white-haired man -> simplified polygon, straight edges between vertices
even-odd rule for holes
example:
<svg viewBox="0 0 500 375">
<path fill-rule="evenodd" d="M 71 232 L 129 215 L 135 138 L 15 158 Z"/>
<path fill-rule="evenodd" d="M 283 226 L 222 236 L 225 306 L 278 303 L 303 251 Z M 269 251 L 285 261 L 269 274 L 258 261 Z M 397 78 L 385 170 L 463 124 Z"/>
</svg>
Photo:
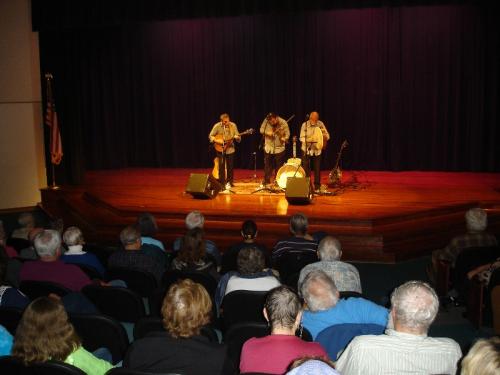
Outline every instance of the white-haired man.
<svg viewBox="0 0 500 375">
<path fill-rule="evenodd" d="M 435 275 L 437 270 L 437 261 L 442 260 L 450 262 L 453 268 L 458 255 L 467 248 L 488 247 L 492 247 L 497 246 L 497 239 L 492 235 L 486 232 L 488 222 L 487 221 L 487 214 L 485 210 L 481 208 L 471 208 L 465 214 L 467 233 L 454 237 L 444 249 L 435 250 L 432 254 L 432 269 L 429 270 L 429 275 L 432 279 Z"/>
<path fill-rule="evenodd" d="M 361 283 L 358 270 L 352 265 L 348 263 L 340 261 L 342 254 L 341 244 L 339 240 L 331 236 L 326 236 L 320 241 L 317 251 L 320 261 L 306 265 L 301 271 L 299 278 L 298 285 L 301 285 L 306 275 L 313 270 L 322 270 L 331 278 L 332 278 L 339 292 L 353 292 L 362 293 Z"/>
<path fill-rule="evenodd" d="M 303 314 L 302 323 L 305 328 L 309 331 L 314 339 L 324 329 L 337 324 L 375 324 L 384 327 L 388 325 L 389 310 L 363 298 L 353 297 L 346 299 L 339 299 L 339 293 L 333 280 L 324 272 L 320 270 L 313 270 L 306 275 L 300 287 L 301 294 L 306 303 L 307 307 Z"/>
<path fill-rule="evenodd" d="M 188 231 L 195 228 L 199 228 L 203 229 L 205 220 L 203 214 L 199 211 L 192 211 L 186 216 L 185 221 L 186 227 Z M 215 260 L 219 267 L 221 263 L 221 256 L 219 251 L 215 243 L 205 238 L 206 253 L 212 256 Z M 178 237 L 173 244 L 173 251 L 179 251 L 181 246 L 181 241 L 182 237 Z"/>
<path fill-rule="evenodd" d="M 455 374 L 457 369 L 457 363 L 462 354 L 459 345 L 450 338 L 432 338 L 427 336 L 428 329 L 436 317 L 439 307 L 438 297 L 433 289 L 426 283 L 419 281 L 409 281 L 395 289 L 391 297 L 391 315 L 395 329 L 387 329 L 385 334 L 376 336 L 370 335 L 356 337 L 349 345 L 338 360 L 336 368 L 344 375 L 361 374 Z"/>
</svg>

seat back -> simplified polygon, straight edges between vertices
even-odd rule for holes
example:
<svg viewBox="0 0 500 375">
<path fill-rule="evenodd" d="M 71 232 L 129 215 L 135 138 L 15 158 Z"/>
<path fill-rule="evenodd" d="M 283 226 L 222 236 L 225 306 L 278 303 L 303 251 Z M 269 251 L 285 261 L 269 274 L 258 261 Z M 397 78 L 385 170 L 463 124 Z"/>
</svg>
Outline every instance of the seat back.
<svg viewBox="0 0 500 375">
<path fill-rule="evenodd" d="M 150 273 L 144 271 L 128 269 L 124 268 L 112 268 L 107 271 L 108 280 L 122 280 L 126 282 L 128 289 L 132 290 L 139 294 L 140 296 L 145 297 L 149 297 L 152 293 L 157 287 L 157 282 L 154 276 Z"/>
<path fill-rule="evenodd" d="M 244 322 L 256 322 L 267 323 L 263 315 L 263 308 L 267 292 L 237 290 L 229 293 L 224 296 L 221 307 L 223 318 L 224 327 L 226 330 L 234 324 Z"/>
<path fill-rule="evenodd" d="M 17 252 L 18 253 L 22 250 L 26 248 L 31 246 L 31 244 L 29 240 L 21 238 L 12 238 L 12 237 L 7 239 L 6 244 L 8 246 L 10 246 L 14 248 Z"/>
<path fill-rule="evenodd" d="M 69 264 L 73 264 L 77 266 L 92 280 L 99 279 L 99 280 L 103 278 L 101 274 L 93 267 L 86 264 L 78 263 L 71 263 Z"/>
<path fill-rule="evenodd" d="M 337 324 L 329 327 L 321 331 L 316 337 L 315 341 L 320 343 L 327 352 L 331 360 L 336 361 L 339 352 L 347 347 L 353 338 L 360 335 L 379 335 L 384 333 L 386 327 L 374 324 Z"/>
<path fill-rule="evenodd" d="M 67 288 L 62 285 L 56 283 L 45 281 L 25 280 L 20 283 L 20 289 L 31 301 L 39 297 L 47 296 L 50 294 L 55 294 L 62 297 L 71 292 L 71 290 Z"/>
<path fill-rule="evenodd" d="M 0 307 L 0 324 L 4 326 L 8 330 L 10 334 L 14 336 L 18 325 L 22 317 L 23 311 L 24 310 L 16 308 L 8 307 Z"/>
<path fill-rule="evenodd" d="M 141 297 L 133 291 L 126 288 L 118 287 L 91 285 L 88 285 L 82 289 L 82 293 L 89 299 L 91 300 L 101 313 L 112 317 L 120 322 L 129 322 L 134 323 L 146 315 L 144 304 Z"/>
<path fill-rule="evenodd" d="M 279 272 L 282 283 L 291 287 L 297 289 L 297 284 L 301 270 L 307 265 L 318 261 L 317 254 L 310 252 L 306 252 L 294 251 L 283 254 L 279 257 L 275 264 L 276 268 Z"/>
<path fill-rule="evenodd" d="M 165 331 L 163 324 L 162 319 L 158 317 L 144 317 L 137 322 L 134 326 L 133 336 L 135 341 L 142 338 L 153 332 L 161 332 Z M 206 337 L 212 342 L 218 342 L 218 337 L 214 329 L 210 326 L 204 326 L 201 330 L 200 334 Z"/>
<path fill-rule="evenodd" d="M 122 325 L 115 319 L 104 315 L 88 314 L 70 314 L 69 318 L 76 330 L 79 336 L 82 340 L 82 344 L 86 350 L 92 352 L 99 348 L 106 348 L 111 352 L 114 364 L 122 360 L 129 345 L 127 333 Z"/>
<path fill-rule="evenodd" d="M 240 323 L 237 323 L 233 325 L 225 332 L 224 341 L 228 349 L 227 355 L 236 366 L 239 366 L 242 346 L 247 340 L 253 337 L 263 337 L 270 334 L 270 327 L 266 323 L 258 322 L 244 322 Z"/>
<path fill-rule="evenodd" d="M 166 292 L 171 285 L 179 280 L 184 279 L 189 279 L 204 286 L 207 291 L 213 299 L 217 285 L 217 281 L 212 277 L 206 273 L 193 271 L 168 271 L 164 276 L 162 282 L 162 286 L 166 288 Z"/>
<path fill-rule="evenodd" d="M 27 366 L 10 356 L 0 357 L 0 373 L 5 374 L 28 375 L 86 375 L 83 371 L 78 368 L 63 362 L 55 361 L 49 361 L 41 363 L 38 363 Z"/>
</svg>

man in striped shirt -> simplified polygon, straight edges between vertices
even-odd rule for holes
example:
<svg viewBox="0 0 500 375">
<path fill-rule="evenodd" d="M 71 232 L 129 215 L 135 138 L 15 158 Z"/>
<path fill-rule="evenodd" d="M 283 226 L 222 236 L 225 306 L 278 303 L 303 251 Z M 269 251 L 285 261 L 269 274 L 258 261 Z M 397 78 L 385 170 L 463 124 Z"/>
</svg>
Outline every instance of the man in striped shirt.
<svg viewBox="0 0 500 375">
<path fill-rule="evenodd" d="M 391 297 L 391 314 L 393 321 L 394 329 L 387 329 L 385 334 L 377 336 L 371 335 L 355 337 L 341 356 L 336 365 L 337 370 L 344 375 L 366 374 L 455 374 L 457 369 L 457 363 L 462 354 L 459 346 L 454 340 L 447 338 L 432 338 L 427 336 L 428 329 L 436 317 L 439 307 L 439 300 L 434 290 L 426 283 L 419 281 L 410 281 L 395 289 Z"/>
<path fill-rule="evenodd" d="M 272 259 L 274 263 L 284 254 L 298 252 L 316 254 L 318 246 L 318 243 L 308 233 L 308 219 L 303 213 L 297 213 L 290 218 L 290 231 L 293 236 L 291 237 L 277 242 L 272 252 Z"/>
</svg>

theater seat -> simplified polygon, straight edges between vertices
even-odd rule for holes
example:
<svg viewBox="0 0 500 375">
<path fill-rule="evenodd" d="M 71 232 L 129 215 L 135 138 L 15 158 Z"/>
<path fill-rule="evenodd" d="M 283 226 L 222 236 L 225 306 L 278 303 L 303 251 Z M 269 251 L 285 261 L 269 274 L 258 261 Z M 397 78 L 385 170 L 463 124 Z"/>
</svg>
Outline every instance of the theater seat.
<svg viewBox="0 0 500 375">
<path fill-rule="evenodd" d="M 0 323 L 8 330 L 10 334 L 14 336 L 18 325 L 22 317 L 23 311 L 24 310 L 16 308 L 8 307 L 0 307 Z"/>
<path fill-rule="evenodd" d="M 205 273 L 192 271 L 169 271 L 165 273 L 162 282 L 162 286 L 168 291 L 169 286 L 181 279 L 189 279 L 204 286 L 207 291 L 213 299 L 217 285 L 217 281 L 209 275 Z"/>
<path fill-rule="evenodd" d="M 257 322 L 244 322 L 240 323 L 237 323 L 231 326 L 225 334 L 224 341 L 228 349 L 227 353 L 232 362 L 237 366 L 239 365 L 242 346 L 247 340 L 253 337 L 263 337 L 270 334 L 270 328 L 267 323 Z"/>
<path fill-rule="evenodd" d="M 74 366 L 58 361 L 48 361 L 43 363 L 39 363 L 28 366 L 26 366 L 9 355 L 4 357 L 0 357 L 0 373 L 5 374 L 28 375 L 85 375 L 85 372 Z"/>
<path fill-rule="evenodd" d="M 126 282 L 128 289 L 132 290 L 139 294 L 142 297 L 148 298 L 152 293 L 158 286 L 155 277 L 151 273 L 143 271 L 121 268 L 110 268 L 107 272 L 108 280 L 122 280 Z"/>
<path fill-rule="evenodd" d="M 310 252 L 290 252 L 282 255 L 275 261 L 275 267 L 279 272 L 282 283 L 291 287 L 297 290 L 297 284 L 301 269 L 307 265 L 318 261 L 317 254 Z"/>
<path fill-rule="evenodd" d="M 267 291 L 252 291 L 238 290 L 229 293 L 223 297 L 221 308 L 225 330 L 237 323 L 244 322 L 259 322 L 264 323 L 266 322 L 263 315 L 263 309 L 265 298 L 267 294 Z"/>
<path fill-rule="evenodd" d="M 31 301 L 39 297 L 47 296 L 50 294 L 55 294 L 61 297 L 65 296 L 67 294 L 71 293 L 71 290 L 59 284 L 51 282 L 43 281 L 25 280 L 20 283 L 20 289 Z"/>
</svg>

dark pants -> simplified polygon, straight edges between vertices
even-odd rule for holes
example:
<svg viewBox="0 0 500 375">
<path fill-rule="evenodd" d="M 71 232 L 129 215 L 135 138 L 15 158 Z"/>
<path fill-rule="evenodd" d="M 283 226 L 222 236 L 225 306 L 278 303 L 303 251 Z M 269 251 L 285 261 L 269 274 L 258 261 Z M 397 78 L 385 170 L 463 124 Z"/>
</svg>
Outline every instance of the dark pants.
<svg viewBox="0 0 500 375">
<path fill-rule="evenodd" d="M 217 156 L 219 164 L 219 181 L 222 185 L 224 189 L 226 182 L 233 183 L 233 177 L 234 157 L 234 153 L 228 154 L 224 154 L 217 152 Z M 226 168 L 227 170 L 227 177 L 226 174 Z M 227 162 L 227 167 L 226 165 Z"/>
<path fill-rule="evenodd" d="M 277 154 L 264 153 L 264 170 L 265 174 L 264 181 L 265 184 L 269 184 L 271 176 L 273 173 L 277 174 L 278 169 L 282 166 L 284 161 L 285 151 Z"/>
<path fill-rule="evenodd" d="M 311 173 L 311 161 L 313 165 L 314 175 L 314 183 L 315 189 L 319 189 L 321 185 L 321 177 L 320 173 L 321 163 L 321 155 L 315 156 L 311 156 L 304 153 L 302 157 L 302 167 L 303 167 L 307 177 L 309 177 Z"/>
</svg>

